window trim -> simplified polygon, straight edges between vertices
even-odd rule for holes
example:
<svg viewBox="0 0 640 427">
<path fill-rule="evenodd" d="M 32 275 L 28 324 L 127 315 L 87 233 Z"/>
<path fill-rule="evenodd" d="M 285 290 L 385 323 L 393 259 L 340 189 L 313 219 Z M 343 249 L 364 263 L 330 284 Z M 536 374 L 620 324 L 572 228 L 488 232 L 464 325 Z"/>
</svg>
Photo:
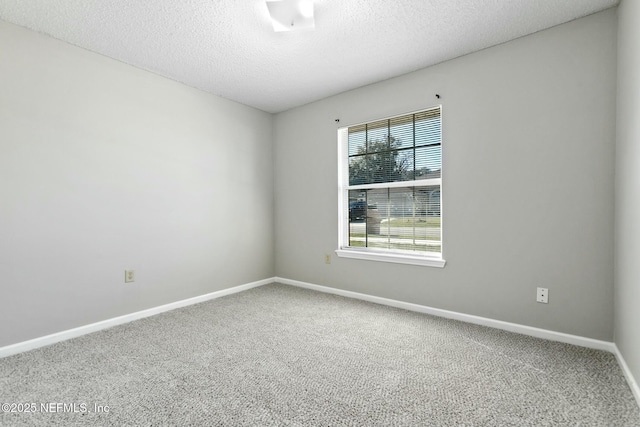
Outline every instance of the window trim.
<svg viewBox="0 0 640 427">
<path fill-rule="evenodd" d="M 413 114 L 436 108 L 440 108 L 440 116 L 442 121 L 442 104 L 430 107 L 406 113 L 341 127 L 337 130 L 338 160 L 338 248 L 335 252 L 338 257 L 363 260 L 404 264 L 443 268 L 446 264 L 442 245 L 439 257 L 431 255 L 416 255 L 409 253 L 382 251 L 369 248 L 355 248 L 348 245 L 349 226 L 348 215 L 348 190 L 403 187 L 407 187 L 407 181 L 402 181 L 387 183 L 380 183 L 349 186 L 348 180 L 349 176 L 348 147 L 348 128 L 380 120 L 386 120 L 405 115 Z M 442 176 L 438 178 L 433 178 L 420 181 L 421 186 L 425 186 L 439 184 L 442 196 Z M 443 223 L 441 214 L 441 236 L 443 235 Z M 441 196 L 440 204 L 442 214 L 443 210 Z M 411 186 L 415 186 L 413 180 Z"/>
<path fill-rule="evenodd" d="M 443 268 L 447 262 L 444 259 L 427 256 L 419 256 L 404 254 L 396 252 L 383 253 L 371 250 L 359 249 L 348 248 L 337 249 L 335 252 L 339 257 L 346 258 L 395 263 L 434 267 Z"/>
</svg>

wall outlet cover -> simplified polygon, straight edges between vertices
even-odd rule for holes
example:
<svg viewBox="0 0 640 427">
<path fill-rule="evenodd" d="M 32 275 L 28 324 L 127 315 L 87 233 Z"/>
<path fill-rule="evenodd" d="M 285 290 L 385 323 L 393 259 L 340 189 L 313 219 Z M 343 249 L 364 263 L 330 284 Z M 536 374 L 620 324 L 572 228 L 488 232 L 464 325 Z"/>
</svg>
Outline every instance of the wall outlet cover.
<svg viewBox="0 0 640 427">
<path fill-rule="evenodd" d="M 548 303 L 548 298 L 549 292 L 548 288 L 542 288 L 538 287 L 537 290 L 537 296 L 536 301 L 539 303 Z"/>
<path fill-rule="evenodd" d="M 125 270 L 125 283 L 135 282 L 135 270 Z"/>
</svg>

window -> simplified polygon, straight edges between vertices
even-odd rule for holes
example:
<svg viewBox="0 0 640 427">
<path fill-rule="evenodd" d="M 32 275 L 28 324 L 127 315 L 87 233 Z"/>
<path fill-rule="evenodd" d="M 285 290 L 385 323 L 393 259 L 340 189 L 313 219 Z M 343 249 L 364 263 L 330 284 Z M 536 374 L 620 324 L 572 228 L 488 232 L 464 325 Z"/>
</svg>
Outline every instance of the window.
<svg viewBox="0 0 640 427">
<path fill-rule="evenodd" d="M 339 256 L 375 260 L 443 267 L 446 262 L 442 259 L 441 198 L 442 153 L 441 106 L 427 110 L 339 129 L 340 192 L 339 197 L 340 215 Z"/>
</svg>

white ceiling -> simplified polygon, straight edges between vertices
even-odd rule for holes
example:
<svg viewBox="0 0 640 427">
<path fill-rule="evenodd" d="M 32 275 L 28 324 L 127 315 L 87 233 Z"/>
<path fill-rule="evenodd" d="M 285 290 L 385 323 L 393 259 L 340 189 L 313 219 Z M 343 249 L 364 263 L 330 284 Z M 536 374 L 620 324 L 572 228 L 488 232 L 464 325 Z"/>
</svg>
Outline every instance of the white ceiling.
<svg viewBox="0 0 640 427">
<path fill-rule="evenodd" d="M 274 33 L 265 0 L 0 0 L 0 18 L 232 100 L 270 112 L 279 112 L 348 90 L 412 71 L 491 46 L 615 6 L 619 0 L 315 0 L 315 30 Z"/>
</svg>

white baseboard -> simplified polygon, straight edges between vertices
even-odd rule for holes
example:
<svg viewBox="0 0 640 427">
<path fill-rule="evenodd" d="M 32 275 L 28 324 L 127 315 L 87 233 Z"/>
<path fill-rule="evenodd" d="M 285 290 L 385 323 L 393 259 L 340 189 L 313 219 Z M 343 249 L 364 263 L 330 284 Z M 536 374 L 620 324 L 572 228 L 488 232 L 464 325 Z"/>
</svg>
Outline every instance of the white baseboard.
<svg viewBox="0 0 640 427">
<path fill-rule="evenodd" d="M 558 332 L 522 325 L 488 318 L 446 310 L 390 299 L 308 283 L 284 278 L 276 277 L 275 281 L 280 283 L 343 296 L 408 310 L 471 323 L 522 334 L 539 338 L 571 344 L 615 353 L 615 346 L 613 342 L 604 341 Z"/>
<path fill-rule="evenodd" d="M 640 406 L 640 388 L 638 384 L 630 370 L 617 346 L 614 343 L 614 353 L 620 367 L 635 398 L 638 405 Z"/>
<path fill-rule="evenodd" d="M 0 347 L 0 358 L 9 356 L 77 337 L 108 328 L 179 308 L 222 297 L 274 282 L 276 278 L 269 278 L 258 281 L 249 283 L 191 298 L 186 299 L 140 311 L 102 321 L 60 332 L 3 347 Z"/>
</svg>

